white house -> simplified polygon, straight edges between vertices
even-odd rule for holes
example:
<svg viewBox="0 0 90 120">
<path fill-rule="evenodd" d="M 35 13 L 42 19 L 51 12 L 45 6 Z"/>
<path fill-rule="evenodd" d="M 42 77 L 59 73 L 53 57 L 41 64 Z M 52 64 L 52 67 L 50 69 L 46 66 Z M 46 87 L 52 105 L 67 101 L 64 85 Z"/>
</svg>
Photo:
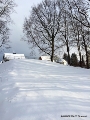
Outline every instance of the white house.
<svg viewBox="0 0 90 120">
<path fill-rule="evenodd" d="M 25 59 L 25 58 L 24 54 L 20 54 L 12 53 L 4 53 L 3 58 L 4 61 L 8 61 L 14 59 Z"/>
</svg>

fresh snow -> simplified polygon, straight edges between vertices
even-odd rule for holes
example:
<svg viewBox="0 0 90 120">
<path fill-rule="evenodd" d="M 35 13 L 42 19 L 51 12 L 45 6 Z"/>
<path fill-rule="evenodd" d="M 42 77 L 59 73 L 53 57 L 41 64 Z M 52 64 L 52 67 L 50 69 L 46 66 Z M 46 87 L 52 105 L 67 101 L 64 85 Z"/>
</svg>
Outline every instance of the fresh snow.
<svg viewBox="0 0 90 120">
<path fill-rule="evenodd" d="M 26 60 L 11 60 L 11 61 L 0 64 L 0 120 L 90 120 L 90 69 L 86 69 L 77 67 L 73 67 L 61 65 L 57 63 L 53 63 L 48 61 L 34 60 L 30 60 L 24 59 Z"/>
</svg>

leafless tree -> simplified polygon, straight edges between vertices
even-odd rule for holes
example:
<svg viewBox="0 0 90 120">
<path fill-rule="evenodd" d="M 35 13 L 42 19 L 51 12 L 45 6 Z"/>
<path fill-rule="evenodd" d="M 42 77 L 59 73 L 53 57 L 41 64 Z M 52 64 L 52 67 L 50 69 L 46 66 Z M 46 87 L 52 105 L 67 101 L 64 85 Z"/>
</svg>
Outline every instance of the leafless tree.
<svg viewBox="0 0 90 120">
<path fill-rule="evenodd" d="M 71 0 L 73 1 L 67 0 L 68 4 L 68 6 L 71 12 L 70 11 L 70 16 L 74 18 L 73 19 L 77 20 L 79 22 L 84 26 L 90 28 L 90 23 L 89 19 L 90 19 L 89 13 L 90 7 L 90 2 L 86 0 Z"/>
<path fill-rule="evenodd" d="M 32 12 L 29 18 L 26 18 L 24 22 L 24 28 L 23 28 L 25 35 L 28 39 L 26 41 L 31 44 L 33 44 L 33 47 L 35 47 L 35 46 L 39 48 L 39 50 L 51 56 L 51 60 L 52 62 L 56 51 L 59 49 L 60 49 L 60 38 L 59 38 L 61 22 L 62 12 L 62 5 L 59 10 L 59 7 L 58 9 L 57 1 L 53 0 L 46 0 L 36 6 L 32 8 Z"/>
<path fill-rule="evenodd" d="M 11 20 L 10 15 L 11 14 L 14 12 L 14 8 L 16 5 L 13 0 L 0 0 L 0 47 L 2 51 L 4 47 L 5 48 L 10 48 L 9 41 L 10 43 L 9 38 L 9 32 L 10 34 L 9 30 L 10 31 L 9 27 L 9 23 L 13 21 Z"/>
<path fill-rule="evenodd" d="M 60 32 L 61 32 L 60 37 L 62 41 L 61 45 L 62 43 L 65 48 L 65 45 L 67 50 L 68 56 L 68 64 L 70 64 L 70 50 L 71 38 L 70 40 L 71 34 L 70 30 L 71 28 L 71 24 L 70 26 L 71 22 L 70 24 L 70 18 L 68 14 L 68 9 L 69 11 L 68 7 L 67 3 L 68 5 L 67 1 L 63 0 L 59 1 L 59 0 L 58 1 L 58 5 L 60 9 L 61 7 L 61 3 L 60 2 L 62 1 L 62 7 L 63 5 L 62 14 L 62 20 L 61 18 L 62 23 L 60 24 L 62 24 Z"/>
<path fill-rule="evenodd" d="M 82 60 L 81 56 L 81 47 L 86 52 L 86 56 L 87 56 L 87 52 L 90 45 L 89 33 L 90 25 L 88 12 L 89 6 L 89 2 L 82 0 L 45 0 L 39 4 L 38 5 L 33 7 L 30 15 L 29 18 L 25 18 L 23 29 L 26 39 L 23 40 L 25 41 L 33 47 L 38 47 L 40 51 L 41 51 L 51 56 L 51 61 L 53 61 L 54 56 L 56 52 L 60 50 L 61 47 L 66 46 L 68 55 L 68 62 L 70 65 L 70 47 L 77 46 L 79 54 L 80 59 L 80 63 Z M 87 51 L 86 48 L 86 44 L 87 46 Z M 88 61 L 87 59 L 87 63 L 88 65 Z M 81 63 L 80 64 L 81 67 Z"/>
<path fill-rule="evenodd" d="M 89 63 L 88 54 L 88 50 L 90 50 L 90 32 L 88 28 L 83 26 L 81 23 L 81 27 L 82 41 L 82 47 L 84 51 L 85 49 L 86 61 L 86 66 L 88 70 L 89 68 Z"/>
<path fill-rule="evenodd" d="M 71 22 L 73 30 L 74 36 L 74 42 L 72 43 L 76 43 L 74 45 L 76 44 L 78 49 L 80 60 L 80 67 L 81 65 L 81 60 L 82 62 L 81 57 L 81 47 L 84 51 L 85 49 L 86 57 L 86 64 L 87 68 L 89 68 L 88 65 L 88 57 L 87 52 L 90 45 L 90 31 L 89 33 L 90 29 L 89 31 L 90 28 L 89 15 L 88 11 L 90 7 L 89 5 L 90 5 L 86 0 L 85 1 L 83 0 L 72 0 L 71 2 L 68 0 L 67 0 L 68 4 L 68 6 L 70 10 L 68 13 L 70 18 L 71 18 Z"/>
<path fill-rule="evenodd" d="M 89 18 L 88 11 L 90 7 L 88 2 L 87 4 L 87 1 L 79 0 L 72 0 L 74 1 L 66 0 L 68 1 L 62 0 L 64 2 L 62 3 L 66 5 L 65 6 L 63 10 L 64 22 L 63 21 L 65 28 L 66 29 L 62 29 L 65 31 L 62 32 L 62 36 L 63 35 L 65 39 L 64 40 L 66 43 L 68 55 L 69 57 L 69 48 L 72 46 L 79 48 L 78 49 L 80 60 L 80 66 L 82 66 L 82 59 L 81 50 L 83 47 L 83 51 L 84 49 L 86 53 L 87 69 L 88 67 L 88 63 L 87 52 L 90 45 L 89 32 L 90 25 L 89 20 Z M 82 28 L 84 33 L 83 35 L 82 33 Z M 83 46 L 82 45 L 82 43 L 84 43 Z M 70 63 L 69 60 L 68 63 Z M 88 34 L 85 34 L 86 33 Z"/>
</svg>

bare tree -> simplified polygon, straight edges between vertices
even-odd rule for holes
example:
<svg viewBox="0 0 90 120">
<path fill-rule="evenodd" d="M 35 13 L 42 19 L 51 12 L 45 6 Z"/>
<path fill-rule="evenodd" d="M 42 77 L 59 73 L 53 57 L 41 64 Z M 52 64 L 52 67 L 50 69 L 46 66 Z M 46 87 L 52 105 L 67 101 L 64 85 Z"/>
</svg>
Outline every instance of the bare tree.
<svg viewBox="0 0 90 120">
<path fill-rule="evenodd" d="M 24 40 L 33 45 L 33 47 L 38 47 L 40 51 L 41 51 L 51 56 L 51 60 L 52 62 L 56 51 L 59 49 L 60 49 L 60 40 L 59 36 L 60 30 L 61 23 L 60 25 L 62 13 L 62 6 L 60 6 L 60 9 L 58 8 L 57 1 L 53 0 L 46 0 L 41 3 L 37 5 L 38 6 L 32 8 L 32 12 L 29 18 L 28 19 L 26 18 L 24 22 L 24 28 L 23 28 L 25 35 L 27 39 L 28 40 Z"/>
<path fill-rule="evenodd" d="M 11 15 L 14 11 L 14 8 L 16 5 L 13 0 L 0 0 L 0 47 L 2 51 L 4 47 L 5 48 L 10 48 L 9 41 L 10 43 L 9 38 L 9 32 L 10 30 L 8 26 L 10 22 L 12 22 L 11 18 L 10 17 L 10 13 Z"/>
<path fill-rule="evenodd" d="M 82 56 L 81 58 L 82 54 L 81 49 L 85 48 L 84 49 L 85 52 L 87 57 L 87 52 L 90 45 L 89 33 L 90 25 L 88 12 L 89 6 L 89 2 L 82 0 L 46 0 L 36 6 L 33 7 L 30 15 L 29 18 L 25 18 L 23 29 L 26 39 L 23 40 L 29 43 L 28 44 L 32 45 L 32 47 L 38 47 L 40 51 L 41 51 L 51 56 L 51 61 L 53 61 L 53 58 L 56 52 L 60 50 L 61 47 L 65 47 L 67 48 L 68 58 L 68 62 L 70 65 L 70 48 L 74 46 L 75 47 L 77 46 L 79 54 L 80 60 L 80 65 L 81 67 Z M 86 48 L 86 44 L 87 46 L 87 51 Z M 83 45 L 81 44 L 84 43 Z"/>
<path fill-rule="evenodd" d="M 70 21 L 66 13 L 66 10 L 64 8 L 63 15 L 62 26 L 61 33 L 62 41 L 64 45 L 64 47 L 65 45 L 67 50 L 68 56 L 68 64 L 70 64 L 70 44 L 71 40 L 69 38 L 69 28 L 70 30 L 69 24 L 70 26 L 69 21 Z M 70 34 L 71 34 L 71 33 L 70 32 Z"/>
<path fill-rule="evenodd" d="M 89 19 L 88 10 L 90 6 L 87 5 L 90 5 L 89 3 L 87 4 L 86 0 L 85 2 L 80 0 L 76 2 L 75 5 L 77 11 L 75 12 L 78 12 L 77 16 L 74 18 L 80 23 L 81 29 L 79 31 L 81 35 L 81 42 L 82 40 L 81 45 L 84 50 L 85 50 L 86 60 L 86 64 L 87 70 L 89 68 L 88 53 L 88 49 L 90 45 L 90 37 L 89 39 L 90 35 L 89 31 L 90 27 L 90 24 Z M 79 2 L 80 5 L 78 5 Z"/>
<path fill-rule="evenodd" d="M 68 0 L 67 0 L 68 2 L 68 6 L 70 10 L 69 15 L 72 21 L 71 23 L 72 23 L 74 35 L 74 42 L 77 46 L 79 54 L 80 60 L 80 67 L 81 65 L 81 60 L 82 62 L 81 58 L 82 60 L 81 55 L 81 47 L 82 47 L 86 54 L 86 64 L 87 68 L 89 68 L 88 65 L 88 57 L 87 52 L 90 45 L 90 37 L 89 39 L 90 35 L 89 33 L 90 25 L 88 11 L 90 6 L 88 5 L 90 5 L 87 1 L 79 0 L 72 0 L 71 2 Z"/>
<path fill-rule="evenodd" d="M 74 18 L 72 19 L 75 19 L 76 20 L 84 26 L 90 28 L 90 23 L 89 18 L 90 20 L 89 16 L 90 18 L 89 14 L 90 6 L 90 2 L 86 0 L 71 0 L 73 1 L 67 0 L 68 4 L 68 6 L 71 12 L 70 11 L 70 16 Z M 81 16 L 81 17 L 80 18 L 80 16 Z"/>
<path fill-rule="evenodd" d="M 88 52 L 90 45 L 90 33 L 89 29 L 88 29 L 81 24 L 81 28 L 82 40 L 82 47 L 84 51 L 85 49 L 86 61 L 86 66 L 88 70 L 89 68 L 89 61 L 88 56 L 89 58 L 88 53 Z"/>
</svg>

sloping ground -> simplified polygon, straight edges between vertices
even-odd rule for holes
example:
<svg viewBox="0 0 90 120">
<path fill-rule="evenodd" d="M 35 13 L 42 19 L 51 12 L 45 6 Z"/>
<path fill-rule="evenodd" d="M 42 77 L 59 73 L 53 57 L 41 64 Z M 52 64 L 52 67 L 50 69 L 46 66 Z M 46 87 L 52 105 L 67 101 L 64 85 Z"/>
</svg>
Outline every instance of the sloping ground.
<svg viewBox="0 0 90 120">
<path fill-rule="evenodd" d="M 90 120 L 90 68 L 89 70 L 85 69 L 71 67 L 58 64 L 44 61 L 34 60 L 14 60 L 7 62 L 0 65 L 0 120 Z"/>
</svg>

